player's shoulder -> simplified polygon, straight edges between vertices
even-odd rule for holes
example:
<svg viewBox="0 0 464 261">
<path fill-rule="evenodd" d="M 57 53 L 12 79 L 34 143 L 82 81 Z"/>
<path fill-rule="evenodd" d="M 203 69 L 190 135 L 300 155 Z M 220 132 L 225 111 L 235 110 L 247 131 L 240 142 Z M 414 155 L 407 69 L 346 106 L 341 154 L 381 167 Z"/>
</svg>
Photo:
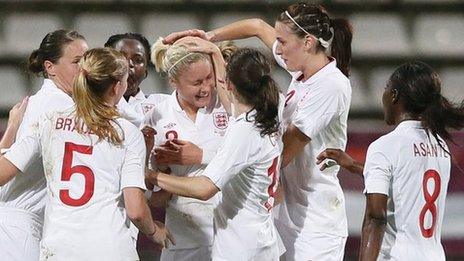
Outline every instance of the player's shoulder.
<svg viewBox="0 0 464 261">
<path fill-rule="evenodd" d="M 170 97 L 172 96 L 168 94 L 156 93 L 155 93 L 146 96 L 146 100 L 145 102 L 153 104 L 159 104 L 163 102 Z"/>
</svg>

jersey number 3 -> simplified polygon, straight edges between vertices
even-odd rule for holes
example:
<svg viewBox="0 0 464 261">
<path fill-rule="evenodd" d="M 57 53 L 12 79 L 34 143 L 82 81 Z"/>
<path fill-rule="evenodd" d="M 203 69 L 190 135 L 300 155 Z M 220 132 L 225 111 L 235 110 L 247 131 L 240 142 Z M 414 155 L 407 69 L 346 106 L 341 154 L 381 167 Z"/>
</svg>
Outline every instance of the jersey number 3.
<svg viewBox="0 0 464 261">
<path fill-rule="evenodd" d="M 440 194 L 441 182 L 440 176 L 438 172 L 434 170 L 428 170 L 424 173 L 422 185 L 424 197 L 426 202 L 421 211 L 419 217 L 419 224 L 422 235 L 424 238 L 428 238 L 432 237 L 434 233 L 437 220 L 437 206 L 434 204 Z M 425 216 L 428 211 L 431 213 L 432 219 L 432 223 L 429 228 L 425 228 Z M 434 189 L 432 193 L 429 192 L 427 184 L 430 179 L 432 179 L 434 184 Z"/>
<path fill-rule="evenodd" d="M 93 172 L 89 167 L 81 165 L 72 166 L 73 158 L 73 153 L 78 153 L 91 155 L 93 151 L 93 146 L 78 145 L 70 142 L 66 142 L 65 145 L 64 157 L 63 162 L 61 176 L 61 181 L 70 181 L 72 174 L 79 174 L 83 175 L 85 182 L 85 188 L 83 193 L 81 197 L 76 199 L 71 197 L 69 194 L 69 189 L 64 189 L 60 190 L 60 198 L 63 203 L 67 205 L 76 207 L 81 206 L 85 204 L 90 200 L 93 195 L 94 191 L 94 182 L 95 180 Z"/>
</svg>

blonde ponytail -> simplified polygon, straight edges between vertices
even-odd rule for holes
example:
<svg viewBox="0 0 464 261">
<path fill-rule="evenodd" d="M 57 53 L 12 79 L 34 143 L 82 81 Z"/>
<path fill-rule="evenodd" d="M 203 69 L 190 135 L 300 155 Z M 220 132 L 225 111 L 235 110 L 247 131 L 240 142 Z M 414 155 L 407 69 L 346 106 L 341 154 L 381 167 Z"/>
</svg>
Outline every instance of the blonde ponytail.
<svg viewBox="0 0 464 261">
<path fill-rule="evenodd" d="M 118 81 L 122 80 L 124 76 L 128 71 L 128 66 L 125 57 L 120 53 L 110 48 L 96 48 L 87 51 L 81 60 L 80 65 L 80 71 L 74 80 L 73 93 L 73 97 L 76 104 L 76 129 L 81 133 L 86 132 L 85 127 L 92 133 L 99 137 L 99 141 L 106 140 L 116 145 L 121 145 L 124 139 L 124 134 L 116 119 L 120 117 L 116 107 L 108 103 L 104 100 L 104 96 Z"/>
</svg>

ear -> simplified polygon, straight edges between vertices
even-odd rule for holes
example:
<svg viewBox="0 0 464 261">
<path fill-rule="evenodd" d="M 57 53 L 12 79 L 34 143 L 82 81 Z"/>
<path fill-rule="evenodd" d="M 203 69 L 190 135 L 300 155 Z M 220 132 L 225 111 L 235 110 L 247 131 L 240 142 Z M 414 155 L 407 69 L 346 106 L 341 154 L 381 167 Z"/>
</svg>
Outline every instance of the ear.
<svg viewBox="0 0 464 261">
<path fill-rule="evenodd" d="M 55 69 L 54 65 L 51 61 L 47 60 L 43 63 L 44 69 L 47 74 L 47 75 L 51 76 L 55 76 L 56 75 L 55 73 Z"/>
<path fill-rule="evenodd" d="M 399 91 L 397 89 L 393 89 L 391 90 L 392 96 L 391 95 L 392 103 L 392 104 L 396 104 L 399 100 Z"/>
<path fill-rule="evenodd" d="M 148 74 L 148 69 L 145 69 L 145 74 L 144 79 L 147 78 Z"/>
<path fill-rule="evenodd" d="M 315 41 L 314 37 L 310 36 L 311 35 L 306 35 L 304 39 L 304 49 L 309 51 L 310 50 L 311 50 L 314 45 Z"/>
</svg>

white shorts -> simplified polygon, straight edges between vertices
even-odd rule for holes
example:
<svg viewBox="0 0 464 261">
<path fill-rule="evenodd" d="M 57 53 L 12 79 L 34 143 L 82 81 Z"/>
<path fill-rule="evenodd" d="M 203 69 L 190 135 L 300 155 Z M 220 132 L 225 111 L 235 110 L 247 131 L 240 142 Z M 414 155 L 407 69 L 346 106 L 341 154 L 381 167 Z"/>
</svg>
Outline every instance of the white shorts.
<svg viewBox="0 0 464 261">
<path fill-rule="evenodd" d="M 21 261 L 35 261 L 39 260 L 41 232 L 42 230 L 42 224 L 36 216 L 24 210 L 4 208 L 0 208 L 0 251 L 2 260 Z"/>
<path fill-rule="evenodd" d="M 345 246 L 347 238 L 339 236 L 323 233 L 305 233 L 304 235 L 300 234 L 294 229 L 289 228 L 275 220 L 275 224 L 280 236 L 282 239 L 286 249 L 286 251 L 280 260 L 287 261 L 311 260 L 316 261 L 343 261 Z"/>
<path fill-rule="evenodd" d="M 187 249 L 163 249 L 162 251 L 160 260 L 163 261 L 181 261 L 185 260 L 186 261 L 207 261 L 211 260 L 212 247 L 208 246 L 203 247 Z"/>
</svg>

